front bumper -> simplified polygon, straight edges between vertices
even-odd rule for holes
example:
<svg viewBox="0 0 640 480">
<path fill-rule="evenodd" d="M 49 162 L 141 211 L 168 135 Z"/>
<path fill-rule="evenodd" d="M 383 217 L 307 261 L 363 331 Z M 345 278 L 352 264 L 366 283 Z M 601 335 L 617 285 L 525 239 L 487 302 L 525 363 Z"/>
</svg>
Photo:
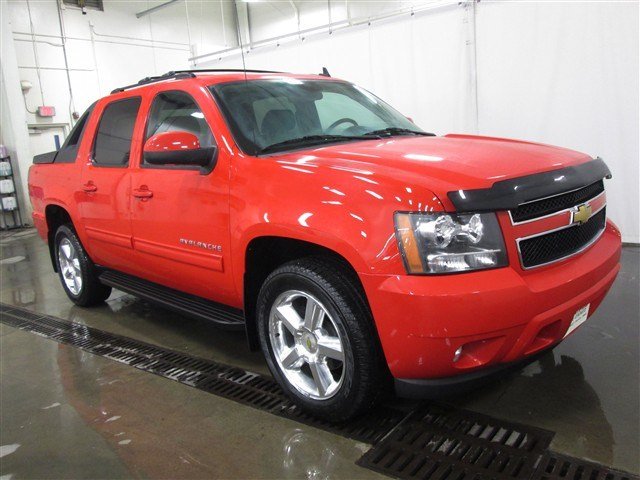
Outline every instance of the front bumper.
<svg viewBox="0 0 640 480">
<path fill-rule="evenodd" d="M 442 276 L 379 275 L 360 274 L 371 307 L 384 353 L 391 373 L 396 379 L 409 380 L 454 377 L 490 367 L 517 363 L 562 341 L 576 311 L 590 303 L 589 316 L 595 311 L 611 286 L 620 268 L 621 237 L 615 225 L 609 221 L 601 238 L 587 250 L 564 261 L 529 271 L 524 271 L 513 266 L 494 270 Z M 454 355 L 461 346 L 463 351 L 454 362 Z"/>
<path fill-rule="evenodd" d="M 514 362 L 500 363 L 450 377 L 422 379 L 394 379 L 394 386 L 396 394 L 401 397 L 421 399 L 428 398 L 437 398 L 464 393 L 494 380 L 501 378 L 505 375 L 521 369 L 533 362 L 553 349 L 553 346 Z"/>
</svg>

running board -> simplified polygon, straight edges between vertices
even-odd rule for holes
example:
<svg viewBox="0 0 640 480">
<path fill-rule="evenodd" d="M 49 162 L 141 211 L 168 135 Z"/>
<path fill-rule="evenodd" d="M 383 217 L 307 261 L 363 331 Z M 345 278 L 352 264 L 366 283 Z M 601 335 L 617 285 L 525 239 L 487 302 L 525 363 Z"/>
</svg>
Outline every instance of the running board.
<svg viewBox="0 0 640 480">
<path fill-rule="evenodd" d="M 213 322 L 222 327 L 235 330 L 241 330 L 245 328 L 244 316 L 241 310 L 230 307 L 189 294 L 185 293 L 145 280 L 123 273 L 111 270 L 107 270 L 99 275 L 100 281 L 104 284 L 115 288 L 152 302 L 166 308 L 188 316 Z"/>
</svg>

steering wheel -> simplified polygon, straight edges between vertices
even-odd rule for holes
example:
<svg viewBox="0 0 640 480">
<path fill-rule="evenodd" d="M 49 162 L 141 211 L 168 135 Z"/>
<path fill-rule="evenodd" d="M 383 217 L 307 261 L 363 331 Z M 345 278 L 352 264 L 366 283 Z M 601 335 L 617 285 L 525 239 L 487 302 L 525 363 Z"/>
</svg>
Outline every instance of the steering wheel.
<svg viewBox="0 0 640 480">
<path fill-rule="evenodd" d="M 343 123 L 350 123 L 354 126 L 359 126 L 357 122 L 354 120 L 350 118 L 346 117 L 339 119 L 331 124 L 327 129 L 328 132 L 334 129 Z"/>
</svg>

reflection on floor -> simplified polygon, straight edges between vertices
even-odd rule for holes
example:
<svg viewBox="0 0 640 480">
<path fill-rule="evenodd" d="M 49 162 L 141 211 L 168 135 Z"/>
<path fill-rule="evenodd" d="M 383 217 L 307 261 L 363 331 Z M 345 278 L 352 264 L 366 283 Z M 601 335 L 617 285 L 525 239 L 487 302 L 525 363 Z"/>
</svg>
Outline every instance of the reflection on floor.
<svg viewBox="0 0 640 480">
<path fill-rule="evenodd" d="M 278 418 L 31 334 L 2 326 L 0 376 L 2 401 L 0 442 L 1 476 L 40 478 L 115 478 L 132 477 L 185 478 L 372 478 L 378 476 L 353 464 L 368 447 L 348 439 Z M 640 249 L 630 246 L 623 251 L 623 269 L 609 296 L 589 322 L 552 352 L 520 372 L 450 402 L 485 414 L 556 431 L 552 449 L 638 473 L 640 391 L 638 385 L 639 370 L 638 279 Z M 64 294 L 51 267 L 46 245 L 31 231 L 15 231 L 0 238 L 2 251 L 0 300 L 181 351 L 267 374 L 261 354 L 246 351 L 244 333 L 221 331 L 204 322 L 183 318 L 116 291 L 104 306 L 88 310 L 73 307 Z"/>
</svg>

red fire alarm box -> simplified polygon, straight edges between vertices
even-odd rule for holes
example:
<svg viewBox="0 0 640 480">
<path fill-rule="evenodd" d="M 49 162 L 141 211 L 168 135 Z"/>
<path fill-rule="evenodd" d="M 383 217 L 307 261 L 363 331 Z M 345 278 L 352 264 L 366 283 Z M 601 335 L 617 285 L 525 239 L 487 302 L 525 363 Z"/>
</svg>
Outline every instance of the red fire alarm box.
<svg viewBox="0 0 640 480">
<path fill-rule="evenodd" d="M 37 110 L 37 115 L 41 117 L 51 117 L 55 116 L 55 107 L 53 106 L 39 106 Z"/>
</svg>

